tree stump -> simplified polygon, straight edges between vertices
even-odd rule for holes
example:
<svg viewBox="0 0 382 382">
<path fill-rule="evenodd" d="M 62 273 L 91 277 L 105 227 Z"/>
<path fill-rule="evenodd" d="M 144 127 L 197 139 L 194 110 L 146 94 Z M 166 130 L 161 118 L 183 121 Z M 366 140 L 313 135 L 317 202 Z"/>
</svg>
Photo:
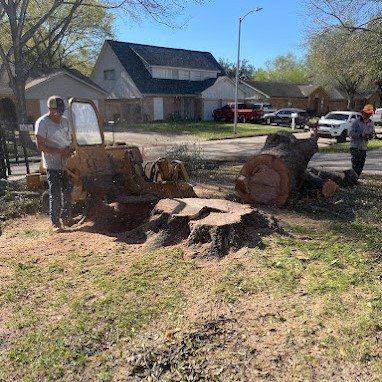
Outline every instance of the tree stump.
<svg viewBox="0 0 382 382">
<path fill-rule="evenodd" d="M 221 258 L 226 255 L 232 250 L 237 250 L 244 246 L 254 247 L 260 243 L 260 233 L 265 234 L 280 230 L 274 217 L 249 206 L 225 200 L 215 199 L 182 198 L 184 199 L 161 199 L 154 208 L 152 215 L 147 224 L 143 225 L 133 232 L 129 232 L 127 239 L 146 237 L 146 248 L 151 250 L 166 246 L 178 244 L 183 242 L 197 253 L 201 254 L 205 257 Z"/>
<path fill-rule="evenodd" d="M 274 134 L 270 134 L 259 154 L 255 156 L 246 163 L 241 170 L 236 180 L 235 188 L 243 202 L 253 205 L 258 204 L 263 204 L 281 206 L 285 204 L 290 197 L 297 193 L 304 180 L 304 174 L 311 158 L 318 150 L 317 140 L 313 138 L 303 139 L 297 139 L 292 133 L 285 131 L 281 131 Z"/>
</svg>

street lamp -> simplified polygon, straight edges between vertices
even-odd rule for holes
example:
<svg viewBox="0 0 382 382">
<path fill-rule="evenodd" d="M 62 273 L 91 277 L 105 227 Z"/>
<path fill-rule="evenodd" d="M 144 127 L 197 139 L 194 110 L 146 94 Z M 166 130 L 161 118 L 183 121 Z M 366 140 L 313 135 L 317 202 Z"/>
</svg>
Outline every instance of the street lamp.
<svg viewBox="0 0 382 382">
<path fill-rule="evenodd" d="M 235 100 L 234 121 L 234 134 L 238 133 L 237 132 L 238 110 L 238 95 L 239 75 L 240 53 L 240 46 L 241 28 L 241 24 L 245 17 L 249 15 L 250 13 L 257 12 L 263 9 L 258 7 L 246 13 L 244 16 L 239 18 L 238 40 L 238 45 L 237 62 L 236 71 L 235 92 Z"/>
</svg>

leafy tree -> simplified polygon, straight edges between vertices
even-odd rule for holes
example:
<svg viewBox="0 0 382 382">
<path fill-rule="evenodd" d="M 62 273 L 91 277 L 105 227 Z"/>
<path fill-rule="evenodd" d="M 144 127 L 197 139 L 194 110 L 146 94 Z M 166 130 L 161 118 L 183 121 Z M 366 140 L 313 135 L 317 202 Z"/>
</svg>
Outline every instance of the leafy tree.
<svg viewBox="0 0 382 382">
<path fill-rule="evenodd" d="M 261 69 L 257 70 L 254 76 L 254 79 L 260 81 L 271 81 L 280 82 L 295 83 L 300 84 L 309 83 L 311 77 L 307 66 L 304 60 L 300 60 L 295 57 L 292 53 L 287 53 L 289 54 L 277 56 L 275 59 L 266 61 L 265 65 L 265 69 Z"/>
<path fill-rule="evenodd" d="M 252 80 L 256 70 L 253 65 L 249 64 L 249 62 L 245 59 L 244 59 L 240 61 L 239 70 L 239 78 L 243 80 Z M 231 63 L 228 61 L 222 58 L 221 57 L 218 61 L 224 70 L 226 74 L 229 78 L 234 79 L 236 78 L 236 63 Z"/>
<path fill-rule="evenodd" d="M 47 49 L 50 40 L 48 36 L 53 34 L 52 29 L 55 26 L 48 22 L 44 24 L 32 38 L 30 45 L 36 48 L 32 56 L 32 62 L 39 56 L 43 56 L 40 66 L 49 68 L 70 67 L 74 67 L 85 74 L 90 74 L 93 65 L 100 48 L 106 38 L 113 37 L 111 32 L 113 20 L 113 15 L 102 8 L 100 9 L 88 6 L 79 8 L 67 29 L 61 36 L 56 43 Z M 98 5 L 92 0 L 88 4 Z"/>
<path fill-rule="evenodd" d="M 305 0 L 309 14 L 314 15 L 309 25 L 316 26 L 308 32 L 308 42 L 323 40 L 322 44 L 326 43 L 328 31 L 338 36 L 343 35 L 343 42 L 347 47 L 352 56 L 357 58 L 357 60 L 348 59 L 350 60 L 333 62 L 333 65 L 338 66 L 341 70 L 341 65 L 345 65 L 343 68 L 351 77 L 353 81 L 357 81 L 357 77 L 362 75 L 363 79 L 359 83 L 365 87 L 374 88 L 379 89 L 380 101 L 382 105 L 382 0 L 327 0 L 319 2 L 311 0 Z M 328 78 L 331 78 L 323 72 L 319 76 Z M 316 11 L 311 12 L 312 8 Z"/>
<path fill-rule="evenodd" d="M 359 33 L 355 33 L 343 28 L 339 29 L 331 27 L 327 29 L 319 35 L 310 36 L 310 47 L 308 55 L 308 62 L 311 69 L 316 75 L 317 82 L 323 85 L 339 86 L 346 91 L 348 98 L 347 108 L 352 109 L 354 106 L 354 97 L 360 86 L 364 83 L 365 77 L 363 73 L 359 70 L 359 63 L 363 58 L 362 50 L 360 50 L 359 37 Z"/>
</svg>

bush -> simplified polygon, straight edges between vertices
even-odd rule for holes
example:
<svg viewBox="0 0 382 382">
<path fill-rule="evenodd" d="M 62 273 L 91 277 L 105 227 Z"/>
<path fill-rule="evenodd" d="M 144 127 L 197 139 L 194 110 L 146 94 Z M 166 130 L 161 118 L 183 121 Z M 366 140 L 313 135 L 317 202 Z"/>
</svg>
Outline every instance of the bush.
<svg viewBox="0 0 382 382">
<path fill-rule="evenodd" d="M 21 216 L 27 214 L 32 214 L 37 212 L 41 210 L 39 197 L 34 194 L 30 194 L 19 192 L 23 190 L 23 185 L 19 183 L 15 182 L 10 182 L 0 178 L 0 222 Z"/>
<path fill-rule="evenodd" d="M 182 143 L 178 145 L 171 146 L 166 152 L 166 157 L 172 160 L 178 160 L 182 161 L 189 175 L 195 175 L 198 171 L 206 168 L 206 162 L 203 156 L 203 150 L 200 145 L 195 142 L 190 144 L 186 143 Z"/>
</svg>

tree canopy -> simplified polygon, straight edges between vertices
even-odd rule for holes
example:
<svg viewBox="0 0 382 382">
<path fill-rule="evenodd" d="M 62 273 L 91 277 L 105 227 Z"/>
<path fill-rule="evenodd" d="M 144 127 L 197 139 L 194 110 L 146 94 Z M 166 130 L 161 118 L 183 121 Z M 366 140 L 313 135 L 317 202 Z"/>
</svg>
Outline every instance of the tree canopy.
<svg viewBox="0 0 382 382">
<path fill-rule="evenodd" d="M 247 59 L 244 59 L 240 61 L 239 68 L 239 78 L 243 80 L 252 80 L 256 70 L 254 66 L 249 63 Z M 234 79 L 236 78 L 236 67 L 237 67 L 236 63 L 232 63 L 227 60 L 220 58 L 218 61 L 224 70 L 226 74 L 229 78 Z"/>
<path fill-rule="evenodd" d="M 277 56 L 274 60 L 268 60 L 265 64 L 265 69 L 261 68 L 256 71 L 254 76 L 254 80 L 265 81 L 286 82 L 291 83 L 304 84 L 309 82 L 310 76 L 307 65 L 303 59 L 297 59 L 295 55 L 291 53 L 287 53 L 289 54 Z"/>
<path fill-rule="evenodd" d="M 310 0 L 305 0 L 306 4 L 310 10 L 315 8 L 313 28 L 309 31 L 307 39 L 309 50 L 308 57 L 309 65 L 315 74 L 317 80 L 320 84 L 333 83 L 339 84 L 348 92 L 348 107 L 352 106 L 354 93 L 362 88 L 379 89 L 381 103 L 382 100 L 382 1 L 378 0 L 328 0 L 317 2 Z"/>
<path fill-rule="evenodd" d="M 361 84 L 364 79 L 363 73 L 359 71 L 358 64 L 361 59 L 358 42 L 358 36 L 354 33 L 347 31 L 349 30 L 329 28 L 319 36 L 313 36 L 310 40 L 310 49 L 308 55 L 309 66 L 316 76 L 317 82 L 325 86 L 333 86 L 340 87 L 345 90 L 348 96 L 348 103 L 347 107 L 350 109 L 354 107 L 354 97 Z"/>
</svg>

